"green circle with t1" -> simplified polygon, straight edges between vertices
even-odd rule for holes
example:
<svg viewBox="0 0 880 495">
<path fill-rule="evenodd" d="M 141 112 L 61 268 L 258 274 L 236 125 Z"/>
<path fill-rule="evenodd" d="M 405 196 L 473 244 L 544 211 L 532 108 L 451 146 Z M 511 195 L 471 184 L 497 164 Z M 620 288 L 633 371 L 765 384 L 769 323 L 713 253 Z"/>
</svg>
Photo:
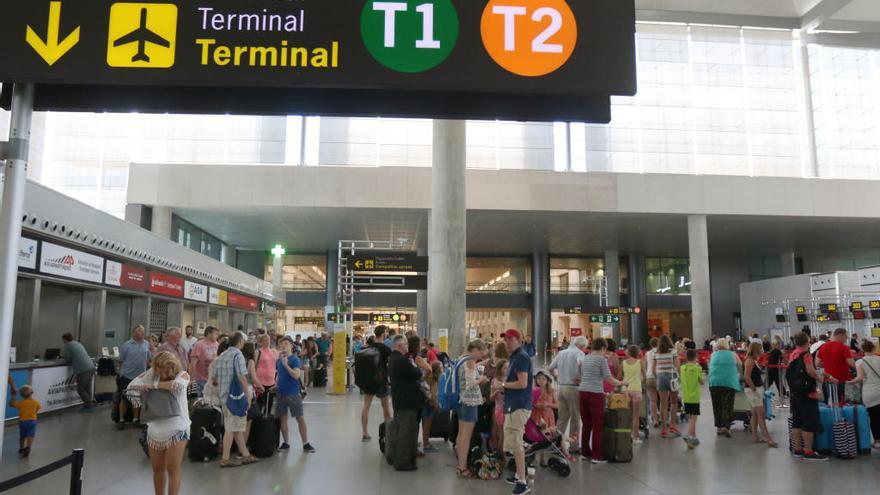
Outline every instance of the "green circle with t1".
<svg viewBox="0 0 880 495">
<path fill-rule="evenodd" d="M 367 49 L 378 62 L 387 67 L 398 72 L 413 73 L 424 72 L 437 66 L 449 56 L 454 48 L 459 34 L 459 19 L 455 8 L 450 0 L 369 0 L 364 7 L 361 17 L 361 35 Z"/>
</svg>

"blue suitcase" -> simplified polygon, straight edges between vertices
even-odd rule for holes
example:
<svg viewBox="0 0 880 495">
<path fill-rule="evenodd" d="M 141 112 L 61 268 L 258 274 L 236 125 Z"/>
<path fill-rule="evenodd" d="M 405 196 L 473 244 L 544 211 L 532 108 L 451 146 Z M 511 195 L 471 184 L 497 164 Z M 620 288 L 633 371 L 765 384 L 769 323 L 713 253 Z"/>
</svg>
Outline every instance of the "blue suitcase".
<svg viewBox="0 0 880 495">
<path fill-rule="evenodd" d="M 872 447 L 872 433 L 870 427 L 870 419 L 866 407 L 862 405 L 855 406 L 843 406 L 842 411 L 843 419 L 855 425 L 858 444 L 858 451 L 862 454 L 870 454 Z"/>
<path fill-rule="evenodd" d="M 819 409 L 822 432 L 815 436 L 815 450 L 823 454 L 832 454 L 834 450 L 834 439 L 833 428 L 835 421 L 834 409 L 823 403 L 819 403 Z"/>
</svg>

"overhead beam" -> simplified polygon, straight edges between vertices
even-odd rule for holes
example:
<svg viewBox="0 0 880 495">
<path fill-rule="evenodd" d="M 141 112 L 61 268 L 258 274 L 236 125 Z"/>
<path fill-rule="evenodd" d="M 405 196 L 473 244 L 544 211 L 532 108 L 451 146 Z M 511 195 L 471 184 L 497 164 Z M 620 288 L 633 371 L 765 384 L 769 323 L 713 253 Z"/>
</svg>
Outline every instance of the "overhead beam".
<svg viewBox="0 0 880 495">
<path fill-rule="evenodd" d="M 851 34 L 829 33 L 814 33 L 801 36 L 804 43 L 846 48 L 880 49 L 880 33 L 859 33 Z"/>
<path fill-rule="evenodd" d="M 843 32 L 848 31 L 862 33 L 880 33 L 880 22 L 872 21 L 837 20 L 834 18 L 823 23 L 821 27 L 821 31 L 832 31 Z"/>
<path fill-rule="evenodd" d="M 659 22 L 716 25 L 784 29 L 798 29 L 802 26 L 800 18 L 768 16 L 742 15 L 704 12 L 641 9 L 636 11 L 636 20 L 643 22 Z"/>
<path fill-rule="evenodd" d="M 801 20 L 801 29 L 806 32 L 814 31 L 820 28 L 825 22 L 829 20 L 842 9 L 849 4 L 853 0 L 822 0 L 804 15 Z"/>
</svg>

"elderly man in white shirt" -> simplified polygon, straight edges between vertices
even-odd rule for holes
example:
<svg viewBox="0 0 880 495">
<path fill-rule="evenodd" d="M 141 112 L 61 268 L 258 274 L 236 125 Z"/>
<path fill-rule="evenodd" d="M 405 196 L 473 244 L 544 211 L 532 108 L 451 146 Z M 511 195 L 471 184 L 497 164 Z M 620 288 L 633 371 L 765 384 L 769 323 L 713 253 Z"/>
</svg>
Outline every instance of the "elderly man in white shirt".
<svg viewBox="0 0 880 495">
<path fill-rule="evenodd" d="M 558 353 L 548 368 L 556 375 L 559 386 L 559 413 L 558 430 L 565 433 L 568 428 L 568 434 L 575 439 L 571 451 L 579 450 L 581 422 L 580 418 L 578 386 L 580 376 L 578 366 L 579 357 L 583 356 L 588 343 L 586 337 L 580 336 L 575 338 L 568 348 Z"/>
</svg>

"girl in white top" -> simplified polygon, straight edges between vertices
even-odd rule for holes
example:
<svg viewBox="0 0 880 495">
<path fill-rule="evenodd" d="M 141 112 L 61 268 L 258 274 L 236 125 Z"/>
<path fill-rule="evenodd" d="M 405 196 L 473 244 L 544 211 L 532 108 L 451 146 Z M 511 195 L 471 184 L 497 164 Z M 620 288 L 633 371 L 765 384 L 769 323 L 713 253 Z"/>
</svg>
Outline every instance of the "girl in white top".
<svg viewBox="0 0 880 495">
<path fill-rule="evenodd" d="M 876 347 L 873 342 L 866 340 L 862 344 L 862 350 L 865 356 L 856 363 L 857 374 L 856 378 L 848 383 L 862 383 L 862 400 L 869 413 L 871 426 L 875 449 L 880 449 L 880 356 L 875 354 Z"/>
<path fill-rule="evenodd" d="M 654 371 L 654 362 L 659 342 L 659 338 L 655 337 L 650 339 L 650 343 L 651 349 L 646 353 L 645 360 L 646 387 L 649 403 L 649 409 L 648 414 L 650 415 L 654 428 L 658 428 L 660 423 L 659 408 L 659 399 L 657 387 L 656 378 Z"/>
<path fill-rule="evenodd" d="M 182 365 L 173 354 L 163 350 L 153 357 L 151 368 L 133 380 L 126 390 L 135 407 L 140 408 L 143 394 L 151 389 L 170 391 L 178 402 L 180 415 L 172 417 L 159 419 L 147 423 L 147 440 L 150 460 L 152 465 L 155 495 L 178 495 L 181 481 L 181 467 L 190 431 L 190 421 L 188 413 L 187 390 L 190 380 L 189 375 L 182 370 Z"/>
</svg>

